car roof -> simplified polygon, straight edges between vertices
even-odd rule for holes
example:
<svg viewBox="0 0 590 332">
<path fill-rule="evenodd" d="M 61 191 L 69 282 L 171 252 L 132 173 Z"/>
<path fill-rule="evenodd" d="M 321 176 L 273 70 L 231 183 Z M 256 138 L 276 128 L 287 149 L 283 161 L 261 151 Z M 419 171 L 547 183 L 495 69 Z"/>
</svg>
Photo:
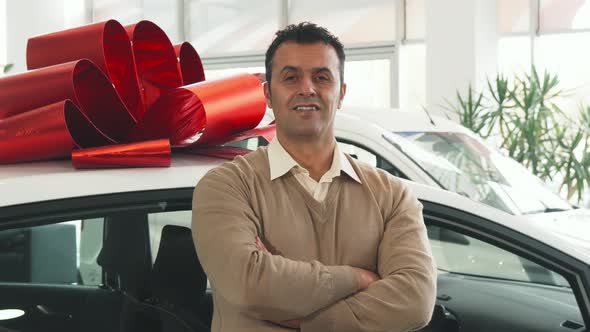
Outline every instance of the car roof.
<svg viewBox="0 0 590 332">
<path fill-rule="evenodd" d="M 466 128 L 446 118 L 434 115 L 425 111 L 407 111 L 395 109 L 381 108 L 343 107 L 341 111 L 337 113 L 337 125 L 344 125 L 344 122 L 349 122 L 353 125 L 357 125 L 361 123 L 376 125 L 388 131 L 401 132 L 453 132 L 470 133 Z"/>
<path fill-rule="evenodd" d="M 200 156 L 182 153 L 174 153 L 171 162 L 171 167 L 95 169 L 78 170 L 74 168 L 69 160 L 36 162 L 6 165 L 0 165 L 0 207 L 21 204 L 50 200 L 89 196 L 113 193 L 179 188 L 194 187 L 199 179 L 209 170 L 227 160 L 219 158 Z"/>
</svg>

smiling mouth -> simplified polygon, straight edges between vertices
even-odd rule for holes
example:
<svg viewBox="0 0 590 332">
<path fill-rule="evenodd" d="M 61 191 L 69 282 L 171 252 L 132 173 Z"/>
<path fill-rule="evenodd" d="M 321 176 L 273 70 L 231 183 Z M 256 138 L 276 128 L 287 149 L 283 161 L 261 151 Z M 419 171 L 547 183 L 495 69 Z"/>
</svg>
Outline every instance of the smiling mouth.
<svg viewBox="0 0 590 332">
<path fill-rule="evenodd" d="M 299 111 L 318 111 L 321 109 L 317 106 L 313 105 L 306 105 L 304 106 L 297 106 L 292 108 L 292 110 Z"/>
</svg>

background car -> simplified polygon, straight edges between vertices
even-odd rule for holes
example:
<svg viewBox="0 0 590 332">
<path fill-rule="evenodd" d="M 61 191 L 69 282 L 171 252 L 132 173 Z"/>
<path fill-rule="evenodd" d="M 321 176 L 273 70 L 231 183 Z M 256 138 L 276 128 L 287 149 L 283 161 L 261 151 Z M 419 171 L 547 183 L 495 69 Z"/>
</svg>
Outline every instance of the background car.
<svg viewBox="0 0 590 332">
<path fill-rule="evenodd" d="M 388 109 L 365 109 L 345 108 L 336 115 L 335 131 L 338 141 L 343 151 L 355 156 L 360 160 L 384 169 L 397 176 L 417 182 L 452 191 L 477 201 L 515 215 L 523 215 L 529 220 L 558 234 L 568 241 L 576 243 L 581 246 L 590 247 L 590 210 L 583 208 L 576 208 L 552 192 L 535 176 L 520 164 L 503 154 L 467 129 L 449 120 L 422 112 L 407 112 Z"/>
<path fill-rule="evenodd" d="M 467 129 L 447 119 L 418 112 L 407 112 L 392 110 L 371 109 L 365 110 L 348 108 L 338 114 L 335 127 L 338 141 L 361 159 L 372 164 L 383 163 L 383 167 L 390 166 L 391 171 L 417 182 L 433 185 L 462 195 L 510 213 L 531 215 L 569 210 L 573 207 L 544 186 L 541 181 L 520 164 L 504 155 Z"/>
<path fill-rule="evenodd" d="M 195 254 L 190 231 L 192 190 L 206 172 L 225 160 L 179 153 L 174 155 L 171 168 L 74 170 L 68 160 L 0 166 L 0 328 L 23 331 L 208 331 L 212 314 L 212 303 L 206 277 Z M 453 193 L 428 186 L 408 182 L 424 206 L 424 218 L 439 271 L 437 305 L 431 324 L 423 331 L 581 331 L 590 324 L 590 255 L 553 234 L 523 219 Z"/>
</svg>

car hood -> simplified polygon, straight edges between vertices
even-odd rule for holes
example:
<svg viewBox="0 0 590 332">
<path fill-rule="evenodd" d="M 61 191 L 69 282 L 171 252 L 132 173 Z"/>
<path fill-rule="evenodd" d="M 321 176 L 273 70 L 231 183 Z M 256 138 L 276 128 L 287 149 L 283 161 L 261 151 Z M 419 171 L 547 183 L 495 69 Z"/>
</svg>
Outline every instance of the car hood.
<svg viewBox="0 0 590 332">
<path fill-rule="evenodd" d="M 524 215 L 524 216 L 537 226 L 545 230 L 555 234 L 584 251 L 588 254 L 590 254 L 590 209 L 581 208 L 557 212 L 543 213 Z"/>
</svg>

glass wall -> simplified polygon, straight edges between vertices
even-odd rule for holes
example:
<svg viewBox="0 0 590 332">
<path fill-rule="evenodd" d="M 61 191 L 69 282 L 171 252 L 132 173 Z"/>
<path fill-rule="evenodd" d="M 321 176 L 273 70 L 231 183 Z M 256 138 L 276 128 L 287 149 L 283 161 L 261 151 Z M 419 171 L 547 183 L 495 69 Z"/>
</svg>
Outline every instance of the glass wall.
<svg viewBox="0 0 590 332">
<path fill-rule="evenodd" d="M 7 58 L 7 52 L 6 48 L 7 44 L 6 27 L 6 23 L 0 23 L 0 66 L 5 65 Z M 6 22 L 6 0 L 0 0 L 0 22 Z M 0 76 L 3 76 L 3 71 L 0 69 Z"/>
<path fill-rule="evenodd" d="M 580 104 L 587 104 L 590 100 L 590 68 L 587 64 L 590 53 L 590 0 L 499 0 L 500 26 L 501 37 L 499 41 L 499 70 L 510 76 L 529 72 L 532 63 L 541 72 L 546 71 L 558 75 L 561 88 L 567 92 L 567 97 L 560 101 L 560 106 L 564 111 L 573 116 L 577 113 Z"/>
<path fill-rule="evenodd" d="M 289 2 L 288 13 L 288 23 L 298 23 L 304 21 L 314 22 L 323 26 L 339 37 L 346 46 L 353 46 L 357 44 L 372 43 L 393 43 L 396 38 L 396 13 L 395 2 L 390 0 L 367 0 L 360 2 L 356 0 L 295 0 Z"/>
<path fill-rule="evenodd" d="M 185 9 L 185 16 L 188 22 L 187 27 L 187 40 L 191 41 L 204 57 L 212 55 L 223 56 L 239 53 L 257 53 L 264 52 L 272 40 L 274 33 L 280 26 L 280 8 L 281 1 L 273 0 L 252 0 L 246 1 L 238 0 L 206 1 L 192 0 L 187 2 L 189 7 Z"/>
</svg>

